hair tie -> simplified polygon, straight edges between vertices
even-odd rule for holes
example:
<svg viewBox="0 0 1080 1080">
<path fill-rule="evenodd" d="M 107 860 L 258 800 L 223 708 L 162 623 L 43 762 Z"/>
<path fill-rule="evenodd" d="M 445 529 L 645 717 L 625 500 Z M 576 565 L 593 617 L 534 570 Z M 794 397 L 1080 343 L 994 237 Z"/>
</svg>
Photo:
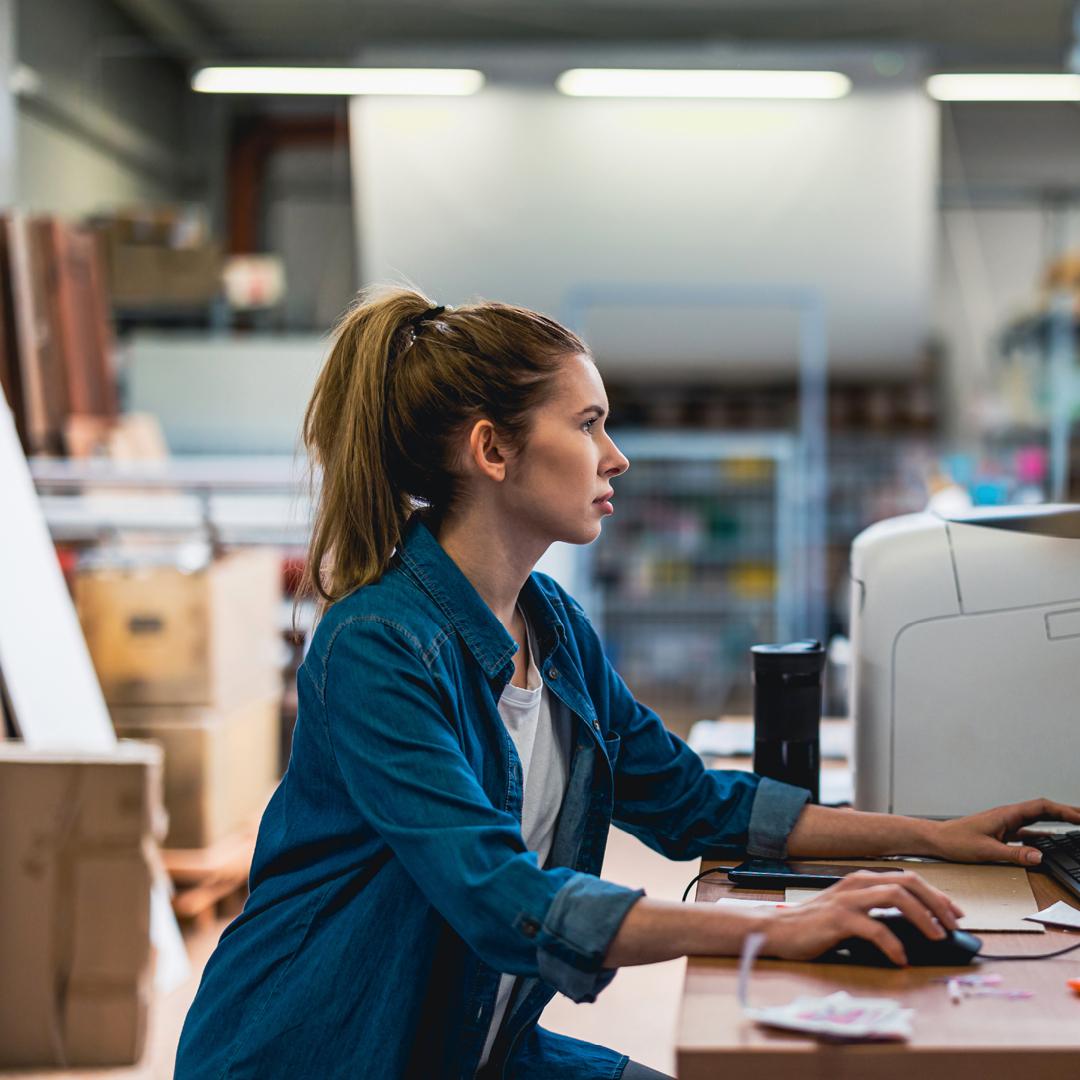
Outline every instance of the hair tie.
<svg viewBox="0 0 1080 1080">
<path fill-rule="evenodd" d="M 407 321 L 407 325 L 417 327 L 426 322 L 436 319 L 446 311 L 446 307 L 442 305 L 431 308 L 412 318 Z"/>
<path fill-rule="evenodd" d="M 392 365 L 415 344 L 417 334 L 424 323 L 436 319 L 446 311 L 446 306 L 435 306 L 402 322 L 393 337 L 387 364 L 387 376 Z M 396 348 L 393 342 L 397 341 Z"/>
</svg>

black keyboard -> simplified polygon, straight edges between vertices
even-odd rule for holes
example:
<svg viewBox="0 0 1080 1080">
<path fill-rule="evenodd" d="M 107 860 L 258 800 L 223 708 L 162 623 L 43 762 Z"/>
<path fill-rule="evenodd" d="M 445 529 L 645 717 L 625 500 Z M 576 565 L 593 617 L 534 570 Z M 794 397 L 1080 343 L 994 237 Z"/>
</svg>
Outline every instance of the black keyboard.
<svg viewBox="0 0 1080 1080">
<path fill-rule="evenodd" d="M 1025 842 L 1041 851 L 1043 855 L 1042 867 L 1056 879 L 1074 897 L 1080 900 L 1080 830 L 1068 833 L 1033 838 Z"/>
</svg>

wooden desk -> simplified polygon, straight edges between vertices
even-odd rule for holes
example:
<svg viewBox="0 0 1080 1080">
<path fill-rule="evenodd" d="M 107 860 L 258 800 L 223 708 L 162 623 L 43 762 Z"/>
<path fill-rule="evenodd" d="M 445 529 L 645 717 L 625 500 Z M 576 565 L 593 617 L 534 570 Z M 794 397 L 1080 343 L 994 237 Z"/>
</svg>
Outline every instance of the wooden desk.
<svg viewBox="0 0 1080 1080">
<path fill-rule="evenodd" d="M 841 989 L 860 996 L 889 996 L 916 1010 L 911 1041 L 897 1044 L 832 1044 L 812 1038 L 763 1028 L 744 1018 L 736 999 L 737 959 L 689 958 L 677 1034 L 677 1074 L 680 1080 L 935 1080 L 1077 1080 L 1080 1076 L 1080 997 L 1065 986 L 1066 979 L 1080 977 L 1080 951 L 1055 960 L 981 963 L 978 971 L 1003 974 L 1007 988 L 1035 990 L 1031 1000 L 976 998 L 952 1005 L 945 986 L 933 980 L 964 969 L 925 968 L 887 969 L 758 959 L 754 967 L 749 996 L 753 1006 L 781 1004 L 803 994 L 824 995 Z M 984 951 L 996 953 L 1046 953 L 1080 940 L 1080 933 L 1047 929 L 1045 934 L 984 934 Z M 1037 872 L 1028 875 L 1040 910 L 1067 896 L 1052 880 Z M 733 892 L 722 873 L 698 883 L 697 900 L 710 901 Z M 736 896 L 777 900 L 783 894 L 738 889 Z"/>
</svg>

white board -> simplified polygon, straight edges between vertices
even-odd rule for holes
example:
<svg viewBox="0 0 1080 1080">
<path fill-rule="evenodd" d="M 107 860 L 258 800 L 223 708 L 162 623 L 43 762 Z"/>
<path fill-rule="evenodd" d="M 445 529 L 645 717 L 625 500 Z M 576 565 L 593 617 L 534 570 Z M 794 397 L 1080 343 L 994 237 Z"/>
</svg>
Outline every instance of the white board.
<svg viewBox="0 0 1080 1080">
<path fill-rule="evenodd" d="M 0 665 L 20 733 L 27 745 L 35 748 L 101 751 L 111 749 L 117 741 L 85 640 L 54 549 L 6 399 L 0 396 L 0 489 L 4 506 L 0 518 Z"/>
</svg>

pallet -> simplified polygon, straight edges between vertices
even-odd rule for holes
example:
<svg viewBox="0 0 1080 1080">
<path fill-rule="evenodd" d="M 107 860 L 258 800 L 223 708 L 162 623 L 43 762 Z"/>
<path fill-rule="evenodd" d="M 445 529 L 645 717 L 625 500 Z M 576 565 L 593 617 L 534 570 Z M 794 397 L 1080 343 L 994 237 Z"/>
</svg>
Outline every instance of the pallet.
<svg viewBox="0 0 1080 1080">
<path fill-rule="evenodd" d="M 257 835 L 257 821 L 207 847 L 194 849 L 162 849 L 162 856 L 165 867 L 174 885 L 173 909 L 182 927 L 201 931 L 220 919 L 237 914 L 241 909 L 248 892 L 248 877 Z"/>
</svg>

